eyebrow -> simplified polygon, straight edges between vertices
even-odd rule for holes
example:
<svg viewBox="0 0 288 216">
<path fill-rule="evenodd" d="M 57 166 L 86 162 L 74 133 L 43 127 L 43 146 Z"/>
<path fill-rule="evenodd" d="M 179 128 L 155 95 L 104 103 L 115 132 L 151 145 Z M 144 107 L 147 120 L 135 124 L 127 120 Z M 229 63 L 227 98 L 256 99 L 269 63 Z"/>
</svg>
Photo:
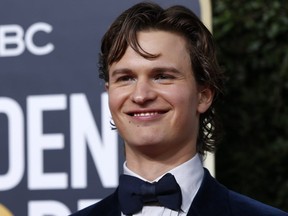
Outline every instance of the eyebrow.
<svg viewBox="0 0 288 216">
<path fill-rule="evenodd" d="M 174 67 L 156 67 L 154 68 L 150 71 L 158 73 L 165 72 L 171 72 L 177 74 L 181 73 L 180 72 L 179 70 Z"/>
<path fill-rule="evenodd" d="M 150 70 L 153 73 L 170 72 L 177 74 L 181 73 L 180 72 L 179 70 L 174 67 L 155 67 Z M 126 68 L 122 68 L 114 70 L 111 73 L 111 77 L 112 77 L 123 74 L 132 73 L 133 71 L 133 70 Z"/>
<path fill-rule="evenodd" d="M 127 68 L 120 68 L 122 69 L 117 69 L 112 71 L 111 73 L 111 77 L 114 77 L 118 75 L 130 73 L 132 72 L 132 70 Z"/>
<path fill-rule="evenodd" d="M 155 72 L 164 72 L 166 71 L 176 73 L 180 73 L 180 71 L 174 67 L 155 67 L 150 70 L 150 71 Z M 111 76 L 116 76 L 114 75 L 125 73 L 130 73 L 134 71 L 128 68 L 121 68 L 119 69 L 113 70 L 111 74 Z"/>
</svg>

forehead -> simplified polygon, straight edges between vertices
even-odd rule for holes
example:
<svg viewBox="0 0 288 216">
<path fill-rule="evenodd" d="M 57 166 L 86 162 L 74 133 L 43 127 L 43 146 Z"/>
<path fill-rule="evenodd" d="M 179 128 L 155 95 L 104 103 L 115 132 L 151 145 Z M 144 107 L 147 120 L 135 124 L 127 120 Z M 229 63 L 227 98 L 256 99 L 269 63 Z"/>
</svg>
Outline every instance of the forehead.
<svg viewBox="0 0 288 216">
<path fill-rule="evenodd" d="M 152 60 L 153 59 L 162 59 L 166 58 L 167 60 L 170 59 L 170 61 L 177 61 L 181 58 L 186 58 L 190 55 L 187 47 L 187 43 L 184 37 L 179 35 L 179 34 L 166 31 L 156 30 L 149 30 L 145 31 L 141 31 L 136 34 L 137 40 L 136 45 L 128 46 L 118 62 L 121 62 L 121 59 L 126 58 L 127 56 L 135 58 L 136 56 Z M 151 58 L 152 55 L 156 58 Z"/>
<path fill-rule="evenodd" d="M 168 48 L 172 48 L 176 51 L 180 50 L 183 51 L 188 51 L 184 49 L 186 49 L 187 45 L 185 38 L 179 34 L 173 32 L 158 30 L 149 30 L 145 31 L 141 31 L 137 33 L 137 41 L 139 44 L 140 48 L 144 49 L 143 50 L 152 54 L 156 54 L 160 51 L 164 51 Z"/>
<path fill-rule="evenodd" d="M 165 31 L 155 30 L 151 30 L 147 31 L 141 31 L 137 33 L 137 40 L 138 44 L 137 51 L 130 46 L 128 46 L 124 54 L 119 61 L 112 63 L 111 67 L 118 65 L 131 64 L 137 64 L 145 62 L 148 63 L 160 63 L 162 62 L 166 64 L 185 64 L 191 66 L 189 53 L 187 48 L 187 44 L 185 38 L 175 33 Z M 153 58 L 149 57 L 149 54 L 156 56 Z"/>
</svg>

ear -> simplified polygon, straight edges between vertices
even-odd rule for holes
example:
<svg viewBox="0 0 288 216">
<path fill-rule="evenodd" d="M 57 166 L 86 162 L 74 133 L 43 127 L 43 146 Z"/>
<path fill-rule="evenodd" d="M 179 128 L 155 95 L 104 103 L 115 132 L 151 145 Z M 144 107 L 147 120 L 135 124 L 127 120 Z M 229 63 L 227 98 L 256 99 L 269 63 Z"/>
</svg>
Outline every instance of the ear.
<svg viewBox="0 0 288 216">
<path fill-rule="evenodd" d="M 105 82 L 105 90 L 108 91 L 109 89 L 109 82 Z"/>
<path fill-rule="evenodd" d="M 199 113 L 203 113 L 206 112 L 211 105 L 213 101 L 214 95 L 214 91 L 212 91 L 210 87 L 204 86 L 206 87 L 202 87 L 199 89 L 198 98 L 198 106 L 197 110 Z"/>
</svg>

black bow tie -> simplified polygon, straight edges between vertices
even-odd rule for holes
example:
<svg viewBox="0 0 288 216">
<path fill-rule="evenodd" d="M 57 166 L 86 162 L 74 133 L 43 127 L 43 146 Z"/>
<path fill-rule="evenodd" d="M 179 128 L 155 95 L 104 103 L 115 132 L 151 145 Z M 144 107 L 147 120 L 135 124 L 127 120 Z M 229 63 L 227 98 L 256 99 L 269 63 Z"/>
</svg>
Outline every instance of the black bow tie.
<svg viewBox="0 0 288 216">
<path fill-rule="evenodd" d="M 121 175 L 119 182 L 119 190 L 118 195 L 121 208 L 122 212 L 126 215 L 134 214 L 140 211 L 144 205 L 154 204 L 157 203 L 168 208 L 176 211 L 180 209 L 182 203 L 182 199 L 181 190 L 173 175 L 169 173 L 161 178 L 158 182 L 151 183 L 143 181 L 135 177 L 127 175 Z"/>
</svg>

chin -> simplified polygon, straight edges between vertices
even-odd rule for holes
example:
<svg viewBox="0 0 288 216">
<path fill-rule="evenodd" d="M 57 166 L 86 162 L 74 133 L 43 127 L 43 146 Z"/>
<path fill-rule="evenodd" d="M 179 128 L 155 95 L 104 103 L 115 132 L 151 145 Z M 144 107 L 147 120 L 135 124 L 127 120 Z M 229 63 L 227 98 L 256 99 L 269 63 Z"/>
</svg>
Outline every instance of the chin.
<svg viewBox="0 0 288 216">
<path fill-rule="evenodd" d="M 142 142 L 140 143 L 133 143 L 135 144 L 129 146 L 135 150 L 136 148 L 138 151 L 148 155 L 154 155 L 154 154 L 158 155 L 157 151 L 158 152 L 164 152 L 164 149 L 168 149 L 167 148 L 163 143 L 147 142 Z"/>
</svg>

